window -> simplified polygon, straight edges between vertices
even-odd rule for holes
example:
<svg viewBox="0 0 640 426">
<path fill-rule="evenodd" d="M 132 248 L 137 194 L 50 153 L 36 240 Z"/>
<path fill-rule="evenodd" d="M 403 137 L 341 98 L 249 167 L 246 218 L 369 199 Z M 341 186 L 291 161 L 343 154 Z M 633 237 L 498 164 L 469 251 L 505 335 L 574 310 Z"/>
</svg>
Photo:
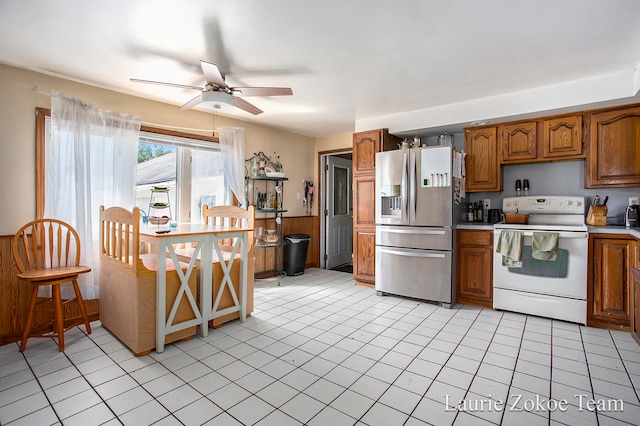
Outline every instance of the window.
<svg viewBox="0 0 640 426">
<path fill-rule="evenodd" d="M 172 217 L 182 222 L 201 222 L 201 205 L 206 204 L 210 206 L 225 204 L 231 204 L 232 196 L 224 177 L 222 154 L 216 139 L 208 137 L 142 126 L 138 149 L 137 179 L 136 186 L 136 206 L 147 214 L 158 215 L 167 215 L 167 211 L 148 212 L 151 199 L 151 188 L 157 186 L 169 188 L 169 201 Z M 50 110 L 38 108 L 36 122 L 36 208 L 37 218 L 43 217 L 44 213 L 46 178 L 44 167 L 44 152 L 49 131 Z"/>
<path fill-rule="evenodd" d="M 231 203 L 231 192 L 225 182 L 223 157 L 218 145 L 177 136 L 141 131 L 138 153 L 136 196 L 136 206 L 151 216 L 170 216 L 182 222 L 201 222 L 201 209 L 204 204 L 211 206 Z M 151 189 L 155 187 L 169 188 L 168 198 L 165 193 L 154 193 L 155 199 L 151 199 Z M 169 209 L 153 209 L 150 205 L 156 202 L 169 203 Z"/>
</svg>

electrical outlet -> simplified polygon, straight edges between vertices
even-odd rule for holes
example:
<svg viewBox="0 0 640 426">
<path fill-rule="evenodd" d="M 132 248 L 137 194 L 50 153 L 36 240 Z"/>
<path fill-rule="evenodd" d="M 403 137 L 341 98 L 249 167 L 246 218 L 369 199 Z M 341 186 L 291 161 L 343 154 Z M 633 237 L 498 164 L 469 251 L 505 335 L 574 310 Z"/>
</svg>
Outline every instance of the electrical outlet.
<svg viewBox="0 0 640 426">
<path fill-rule="evenodd" d="M 484 201 L 483 202 L 485 211 L 490 209 L 490 201 L 492 200 L 488 199 L 484 199 Z"/>
<path fill-rule="evenodd" d="M 629 205 L 638 205 L 639 203 L 639 197 L 629 197 Z"/>
<path fill-rule="evenodd" d="M 299 201 L 302 197 L 300 192 L 297 192 L 297 198 Z"/>
</svg>

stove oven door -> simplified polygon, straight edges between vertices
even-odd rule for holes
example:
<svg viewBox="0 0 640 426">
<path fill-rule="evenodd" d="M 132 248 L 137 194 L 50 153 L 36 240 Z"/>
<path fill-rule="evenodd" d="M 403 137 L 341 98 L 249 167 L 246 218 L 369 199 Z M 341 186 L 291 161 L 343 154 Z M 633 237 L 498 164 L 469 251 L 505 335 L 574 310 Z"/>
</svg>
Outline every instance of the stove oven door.
<svg viewBox="0 0 640 426">
<path fill-rule="evenodd" d="M 537 260 L 532 257 L 532 231 L 523 229 L 524 235 L 523 264 L 520 268 L 515 267 L 503 266 L 503 256 L 495 252 L 502 230 L 494 229 L 494 256 L 493 283 L 494 289 L 502 289 L 544 295 L 575 299 L 586 300 L 587 290 L 587 266 L 588 234 L 584 232 L 558 232 L 558 255 L 556 261 L 546 260 Z"/>
</svg>

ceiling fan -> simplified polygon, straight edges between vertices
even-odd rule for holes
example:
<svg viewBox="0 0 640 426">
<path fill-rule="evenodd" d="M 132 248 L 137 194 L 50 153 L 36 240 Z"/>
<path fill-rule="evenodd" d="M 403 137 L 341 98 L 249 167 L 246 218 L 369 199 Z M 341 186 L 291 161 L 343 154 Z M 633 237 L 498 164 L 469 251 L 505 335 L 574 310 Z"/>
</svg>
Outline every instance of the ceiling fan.
<svg viewBox="0 0 640 426">
<path fill-rule="evenodd" d="M 255 115 L 261 114 L 263 111 L 241 97 L 248 96 L 282 96 L 293 95 L 292 88 L 266 87 L 232 87 L 226 84 L 224 76 L 216 64 L 201 60 L 200 62 L 206 83 L 203 87 L 131 78 L 130 81 L 135 82 L 162 85 L 197 90 L 201 90 L 200 94 L 183 105 L 178 109 L 183 110 L 190 109 L 202 103 L 213 103 L 215 109 L 219 109 L 226 105 L 230 105 L 238 108 Z"/>
</svg>

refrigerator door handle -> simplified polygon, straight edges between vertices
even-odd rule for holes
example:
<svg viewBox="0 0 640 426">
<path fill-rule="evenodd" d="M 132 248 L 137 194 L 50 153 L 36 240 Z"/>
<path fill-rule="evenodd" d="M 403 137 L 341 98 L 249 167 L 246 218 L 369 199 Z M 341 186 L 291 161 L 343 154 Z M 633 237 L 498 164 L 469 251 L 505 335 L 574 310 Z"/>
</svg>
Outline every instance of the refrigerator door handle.
<svg viewBox="0 0 640 426">
<path fill-rule="evenodd" d="M 380 252 L 383 253 L 395 255 L 411 257 L 434 258 L 445 258 L 447 255 L 440 253 L 431 253 L 426 251 L 418 250 L 406 251 L 396 250 L 384 248 L 380 248 Z"/>
<path fill-rule="evenodd" d="M 417 200 L 416 169 L 416 152 L 410 152 L 411 158 L 411 172 L 410 176 L 411 180 L 410 182 L 411 192 L 411 202 L 410 223 L 413 223 L 416 219 L 416 206 Z"/>
<path fill-rule="evenodd" d="M 401 216 L 403 221 L 407 220 L 408 216 L 409 199 L 408 198 L 408 187 L 409 161 L 408 152 L 403 152 L 403 161 L 402 172 L 401 187 L 402 201 L 401 212 Z"/>
</svg>

